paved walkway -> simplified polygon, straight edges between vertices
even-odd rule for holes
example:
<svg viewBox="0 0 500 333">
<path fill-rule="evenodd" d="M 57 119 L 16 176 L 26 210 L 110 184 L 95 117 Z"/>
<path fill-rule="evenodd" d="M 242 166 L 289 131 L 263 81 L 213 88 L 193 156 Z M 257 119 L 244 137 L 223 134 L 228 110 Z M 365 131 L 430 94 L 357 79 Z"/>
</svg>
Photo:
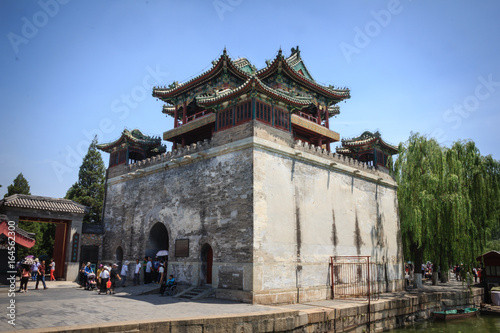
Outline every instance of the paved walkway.
<svg viewBox="0 0 500 333">
<path fill-rule="evenodd" d="M 130 286 L 123 288 L 118 288 L 116 295 L 98 295 L 96 291 L 86 291 L 72 282 L 47 282 L 49 289 L 34 290 L 34 282 L 30 281 L 28 287 L 28 293 L 17 293 L 9 298 L 8 288 L 0 288 L 0 308 L 6 312 L 11 300 L 15 300 L 15 327 L 8 323 L 7 315 L 1 315 L 0 331 L 47 328 L 51 327 L 84 325 L 93 324 L 97 326 L 106 323 L 123 323 L 127 321 L 140 320 L 183 319 L 198 317 L 212 317 L 265 312 L 278 312 L 310 309 L 315 307 L 328 308 L 340 308 L 350 306 L 354 303 L 358 304 L 363 301 L 328 300 L 299 304 L 276 306 L 253 305 L 211 298 L 199 301 L 193 301 L 170 297 L 162 297 L 155 293 L 145 294 L 158 288 L 157 284 Z M 447 290 L 451 291 L 463 288 L 461 284 L 454 280 L 445 285 L 433 286 L 427 285 L 421 292 L 436 290 L 442 291 Z M 385 294 L 380 299 L 401 296 L 405 293 Z"/>
</svg>

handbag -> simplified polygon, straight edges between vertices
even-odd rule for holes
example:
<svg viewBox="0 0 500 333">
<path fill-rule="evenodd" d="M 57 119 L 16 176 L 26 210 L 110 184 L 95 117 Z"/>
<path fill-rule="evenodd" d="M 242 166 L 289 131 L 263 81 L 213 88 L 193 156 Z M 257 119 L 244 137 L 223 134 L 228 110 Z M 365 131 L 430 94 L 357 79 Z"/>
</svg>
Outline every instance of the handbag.
<svg viewBox="0 0 500 333">
<path fill-rule="evenodd" d="M 106 286 L 108 289 L 111 288 L 111 280 L 108 280 L 106 284 Z"/>
</svg>

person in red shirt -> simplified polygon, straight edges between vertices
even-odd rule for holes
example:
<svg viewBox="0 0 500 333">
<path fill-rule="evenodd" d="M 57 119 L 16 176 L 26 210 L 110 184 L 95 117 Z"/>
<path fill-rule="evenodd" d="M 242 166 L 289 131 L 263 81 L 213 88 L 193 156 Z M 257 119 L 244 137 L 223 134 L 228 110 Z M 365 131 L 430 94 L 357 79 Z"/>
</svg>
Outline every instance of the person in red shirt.
<svg viewBox="0 0 500 333">
<path fill-rule="evenodd" d="M 42 261 L 38 268 L 38 272 L 37 279 L 35 287 L 35 291 L 36 289 L 37 291 L 39 282 L 42 281 L 45 290 L 47 287 L 45 281 L 45 261 Z"/>
</svg>

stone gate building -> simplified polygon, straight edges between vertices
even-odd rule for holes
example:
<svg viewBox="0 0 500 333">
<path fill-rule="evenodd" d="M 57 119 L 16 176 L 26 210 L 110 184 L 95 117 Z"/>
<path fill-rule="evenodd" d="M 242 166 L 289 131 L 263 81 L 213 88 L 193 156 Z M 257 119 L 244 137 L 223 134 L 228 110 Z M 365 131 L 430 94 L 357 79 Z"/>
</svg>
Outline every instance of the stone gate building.
<svg viewBox="0 0 500 333">
<path fill-rule="evenodd" d="M 148 152 L 162 150 L 160 140 L 126 131 L 117 141 L 97 146 L 110 154 L 112 160 L 108 169 L 104 217 L 103 261 L 135 260 L 164 249 L 169 251 L 168 274 L 174 274 L 177 281 L 191 285 L 212 285 L 216 290 L 216 297 L 266 304 L 300 302 L 331 298 L 332 271 L 330 265 L 332 256 L 370 256 L 370 261 L 376 264 L 375 281 L 385 292 L 403 288 L 402 252 L 397 209 L 396 183 L 383 166 L 330 152 L 330 143 L 339 141 L 339 134 L 330 130 L 329 119 L 339 113 L 338 102 L 350 98 L 350 89 L 321 86 L 314 80 L 305 66 L 298 47 L 286 58 L 280 50 L 274 60 L 268 62 L 265 68 L 258 70 L 246 59 L 231 60 L 225 50 L 209 70 L 186 82 L 153 88 L 153 96 L 166 102 L 162 112 L 174 118 L 174 128 L 163 133 L 163 139 L 173 143 L 174 150 L 156 155 Z M 342 273 L 336 272 L 335 279 L 342 279 Z"/>
</svg>

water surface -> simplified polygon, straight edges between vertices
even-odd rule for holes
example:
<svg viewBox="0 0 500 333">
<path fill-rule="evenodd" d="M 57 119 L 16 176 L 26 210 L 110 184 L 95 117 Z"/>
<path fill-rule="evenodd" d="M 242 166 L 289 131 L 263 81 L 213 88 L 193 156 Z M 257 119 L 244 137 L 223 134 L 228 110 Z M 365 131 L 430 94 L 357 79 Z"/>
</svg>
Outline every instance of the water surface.
<svg viewBox="0 0 500 333">
<path fill-rule="evenodd" d="M 479 317 L 447 321 L 433 320 L 433 319 L 419 323 L 403 328 L 387 331 L 391 333 L 414 332 L 458 333 L 467 333 L 471 332 L 476 333 L 495 333 L 500 332 L 500 317 L 492 316 L 477 316 Z"/>
</svg>

